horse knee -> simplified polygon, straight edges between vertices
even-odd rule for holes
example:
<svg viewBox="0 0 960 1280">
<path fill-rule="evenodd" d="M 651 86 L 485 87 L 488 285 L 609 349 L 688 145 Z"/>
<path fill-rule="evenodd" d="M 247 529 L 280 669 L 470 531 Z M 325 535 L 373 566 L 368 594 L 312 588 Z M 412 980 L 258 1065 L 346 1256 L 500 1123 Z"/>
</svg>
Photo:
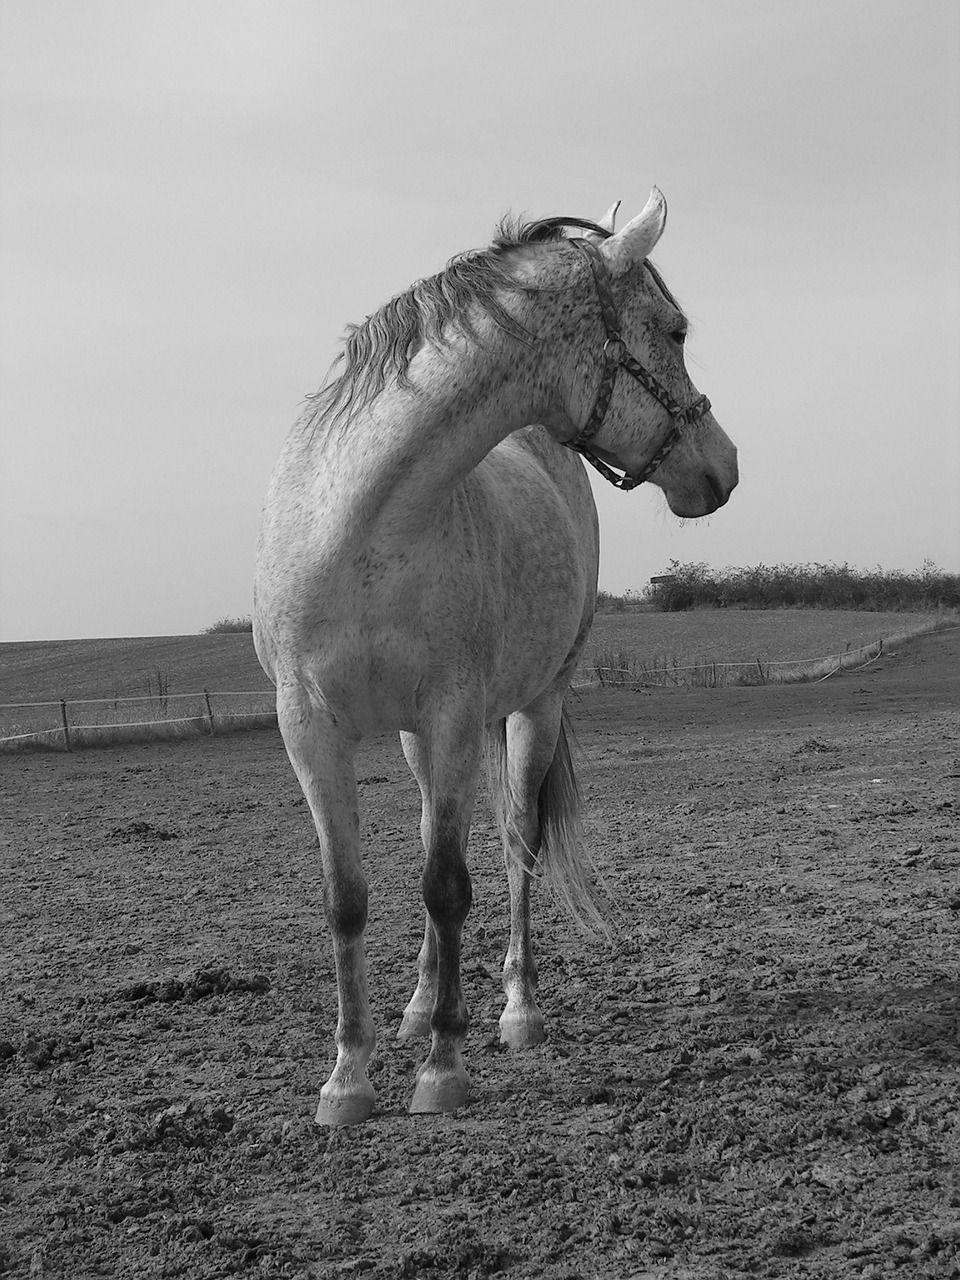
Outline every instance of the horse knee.
<svg viewBox="0 0 960 1280">
<path fill-rule="evenodd" d="M 472 889 L 471 876 L 461 856 L 453 860 L 429 859 L 423 874 L 422 885 L 423 900 L 431 919 L 438 928 L 450 927 L 459 928 L 467 917 L 472 901 Z"/>
<path fill-rule="evenodd" d="M 458 930 L 468 914 L 472 898 L 471 878 L 466 865 L 465 857 L 468 823 L 464 821 L 461 810 L 450 801 L 436 807 L 431 814 L 429 837 L 426 847 L 426 862 L 421 883 L 424 903 L 433 922 L 440 930 L 447 926 Z"/>
<path fill-rule="evenodd" d="M 351 939 L 362 935 L 366 925 L 368 912 L 368 891 L 366 881 L 362 878 L 337 877 L 324 886 L 324 910 L 331 931 L 342 938 Z"/>
</svg>

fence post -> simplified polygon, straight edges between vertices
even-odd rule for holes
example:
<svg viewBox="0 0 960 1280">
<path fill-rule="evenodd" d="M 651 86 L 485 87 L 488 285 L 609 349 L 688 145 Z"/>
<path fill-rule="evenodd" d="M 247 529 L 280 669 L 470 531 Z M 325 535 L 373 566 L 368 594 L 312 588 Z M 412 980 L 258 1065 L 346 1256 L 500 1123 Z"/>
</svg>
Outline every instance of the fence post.
<svg viewBox="0 0 960 1280">
<path fill-rule="evenodd" d="M 761 662 L 760 658 L 758 656 L 756 662 L 758 669 L 760 675 L 761 683 L 765 685 L 765 676 Z"/>
<path fill-rule="evenodd" d="M 70 743 L 69 727 L 65 700 L 61 700 L 60 705 L 63 728 L 65 747 L 68 752 L 72 750 Z"/>
<path fill-rule="evenodd" d="M 215 736 L 215 729 L 210 697 L 208 690 L 205 688 L 203 692 L 205 700 L 211 736 Z"/>
</svg>

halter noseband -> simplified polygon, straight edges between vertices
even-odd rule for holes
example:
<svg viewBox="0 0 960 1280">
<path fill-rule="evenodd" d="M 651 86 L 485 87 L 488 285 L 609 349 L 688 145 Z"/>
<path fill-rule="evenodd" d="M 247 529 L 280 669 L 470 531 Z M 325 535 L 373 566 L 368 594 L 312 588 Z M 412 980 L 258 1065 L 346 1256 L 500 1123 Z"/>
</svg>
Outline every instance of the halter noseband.
<svg viewBox="0 0 960 1280">
<path fill-rule="evenodd" d="M 710 400 L 703 394 L 690 406 L 684 407 L 678 404 L 665 389 L 627 350 L 619 331 L 619 321 L 610 286 L 608 273 L 602 257 L 595 245 L 586 239 L 575 239 L 570 242 L 586 255 L 594 277 L 606 336 L 603 346 L 605 363 L 592 411 L 585 425 L 573 440 L 563 443 L 580 454 L 617 488 L 630 491 L 646 480 L 661 464 L 679 440 L 682 426 L 696 422 L 711 410 Z M 584 445 L 599 431 L 610 403 L 618 371 L 622 367 L 665 407 L 674 421 L 670 432 L 659 449 L 637 475 L 619 475 Z"/>
</svg>

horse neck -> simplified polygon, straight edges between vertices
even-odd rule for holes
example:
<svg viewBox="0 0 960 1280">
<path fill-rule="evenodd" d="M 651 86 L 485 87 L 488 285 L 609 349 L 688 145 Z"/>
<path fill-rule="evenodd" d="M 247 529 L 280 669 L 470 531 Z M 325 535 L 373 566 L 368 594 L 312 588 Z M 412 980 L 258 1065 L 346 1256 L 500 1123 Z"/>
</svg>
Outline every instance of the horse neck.
<svg viewBox="0 0 960 1280">
<path fill-rule="evenodd" d="M 388 513 L 418 522 L 436 508 L 501 440 L 529 423 L 557 417 L 557 358 L 544 358 L 541 345 L 528 347 L 514 341 L 497 343 L 495 351 L 467 341 L 455 344 L 454 353 L 425 348 L 411 365 L 410 375 L 416 391 L 389 386 L 368 406 L 326 437 L 322 470 L 342 497 L 347 495 L 382 518 Z"/>
</svg>

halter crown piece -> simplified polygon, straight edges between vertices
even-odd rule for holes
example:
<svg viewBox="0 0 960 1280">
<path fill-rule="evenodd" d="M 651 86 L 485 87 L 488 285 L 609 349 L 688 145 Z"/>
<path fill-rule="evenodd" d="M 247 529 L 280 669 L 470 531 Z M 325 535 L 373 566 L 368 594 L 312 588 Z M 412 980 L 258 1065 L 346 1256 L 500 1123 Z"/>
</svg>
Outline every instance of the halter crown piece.
<svg viewBox="0 0 960 1280">
<path fill-rule="evenodd" d="M 619 319 L 613 298 L 606 266 L 596 246 L 585 238 L 569 241 L 586 255 L 594 276 L 606 337 L 603 346 L 605 363 L 592 411 L 585 425 L 573 440 L 565 442 L 566 446 L 579 453 L 617 488 L 628 491 L 643 483 L 661 464 L 679 440 L 682 426 L 696 422 L 711 410 L 710 400 L 703 394 L 691 405 L 686 407 L 677 404 L 665 389 L 627 350 L 619 331 Z M 609 406 L 619 368 L 624 369 L 664 406 L 674 421 L 670 432 L 659 449 L 637 475 L 619 475 L 585 445 L 599 431 Z"/>
</svg>

